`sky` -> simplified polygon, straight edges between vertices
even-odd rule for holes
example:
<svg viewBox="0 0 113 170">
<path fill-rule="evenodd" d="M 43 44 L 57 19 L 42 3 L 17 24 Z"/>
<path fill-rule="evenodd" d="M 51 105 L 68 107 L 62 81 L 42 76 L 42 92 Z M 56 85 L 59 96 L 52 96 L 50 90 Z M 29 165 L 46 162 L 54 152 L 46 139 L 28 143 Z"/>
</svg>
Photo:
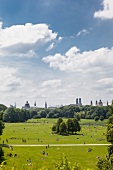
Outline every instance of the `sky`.
<svg viewBox="0 0 113 170">
<path fill-rule="evenodd" d="M 27 100 L 30 104 L 30 106 L 33 106 L 36 100 L 37 107 L 44 107 L 46 101 L 49 106 L 53 106 L 74 104 L 77 98 L 81 98 L 83 105 L 90 104 L 91 100 L 95 106 L 95 100 L 99 101 L 101 99 L 105 106 L 108 100 L 109 104 L 110 104 L 113 98 L 113 22 L 113 0 L 35 0 L 21 0 L 17 1 L 13 0 L 0 0 L 0 103 L 4 104 L 8 107 L 16 102 L 16 106 L 20 108 L 24 105 Z"/>
</svg>

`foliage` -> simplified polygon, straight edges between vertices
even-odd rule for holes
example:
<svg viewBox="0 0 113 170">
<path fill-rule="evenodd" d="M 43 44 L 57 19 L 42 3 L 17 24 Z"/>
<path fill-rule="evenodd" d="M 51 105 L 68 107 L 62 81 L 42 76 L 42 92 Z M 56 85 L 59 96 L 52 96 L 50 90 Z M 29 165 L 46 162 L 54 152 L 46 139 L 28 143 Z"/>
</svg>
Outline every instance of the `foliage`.
<svg viewBox="0 0 113 170">
<path fill-rule="evenodd" d="M 96 167 L 97 165 L 97 170 L 113 170 L 113 167 L 110 161 L 107 159 L 100 158 L 98 161 Z"/>
<path fill-rule="evenodd" d="M 81 168 L 78 163 L 75 163 L 72 167 L 69 161 L 67 160 L 66 156 L 63 156 L 61 163 L 59 163 L 55 164 L 55 170 L 81 170 Z"/>
<path fill-rule="evenodd" d="M 59 133 L 62 134 L 66 134 L 66 126 L 65 122 L 61 122 L 59 128 Z"/>
<path fill-rule="evenodd" d="M 72 119 L 68 119 L 66 123 L 66 128 L 68 133 L 71 133 L 69 132 L 73 133 L 74 129 L 74 124 Z"/>
<path fill-rule="evenodd" d="M 101 115 L 99 119 L 102 121 L 104 120 L 104 117 Z"/>
<path fill-rule="evenodd" d="M 107 141 L 113 143 L 113 124 L 108 124 L 107 127 L 107 131 L 106 135 Z"/>
<path fill-rule="evenodd" d="M 4 153 L 1 146 L 0 148 L 0 163 L 4 160 L 3 155 L 4 157 Z"/>
<path fill-rule="evenodd" d="M 81 129 L 81 127 L 77 119 L 75 118 L 73 119 L 74 129 L 75 134 L 78 130 L 79 133 Z"/>
<path fill-rule="evenodd" d="M 3 131 L 3 130 L 5 127 L 4 122 L 3 124 L 2 120 L 0 120 L 0 135 L 2 135 Z"/>
<path fill-rule="evenodd" d="M 5 105 L 1 104 L 0 105 L 0 111 L 5 111 L 7 108 Z"/>
<path fill-rule="evenodd" d="M 77 119 L 76 118 L 70 119 L 72 118 L 67 119 L 66 123 L 64 122 L 62 118 L 59 118 L 56 124 L 52 126 L 52 131 L 57 131 L 55 132 L 61 134 L 65 134 L 69 133 L 67 134 L 72 133 L 72 135 L 74 131 L 76 134 L 76 132 L 81 130 L 80 124 L 79 123 Z"/>
<path fill-rule="evenodd" d="M 100 120 L 99 119 L 99 117 L 97 116 L 93 119 L 96 121 Z"/>
<path fill-rule="evenodd" d="M 61 119 L 60 117 L 57 121 L 56 126 L 56 132 L 59 133 L 59 129 L 60 125 L 63 121 L 62 117 Z"/>
<path fill-rule="evenodd" d="M 113 124 L 113 116 L 110 116 L 108 120 L 108 124 Z"/>
<path fill-rule="evenodd" d="M 48 109 L 42 108 L 31 108 L 28 110 L 11 107 L 10 108 L 6 108 L 6 106 L 2 105 L 0 109 L 1 112 L 0 115 L 3 115 L 3 120 L 6 122 L 24 122 L 29 119 L 36 118 L 60 118 L 58 117 L 65 118 L 76 118 L 79 122 L 81 118 L 82 119 L 94 119 L 97 115 L 101 121 L 102 120 L 110 117 L 112 113 L 112 107 L 110 106 L 102 106 L 102 107 L 86 105 L 87 106 L 81 106 L 79 107 L 75 105 L 62 106 L 59 108 L 51 108 L 53 109 L 47 108 Z M 110 110 L 111 108 L 111 112 Z"/>
</svg>

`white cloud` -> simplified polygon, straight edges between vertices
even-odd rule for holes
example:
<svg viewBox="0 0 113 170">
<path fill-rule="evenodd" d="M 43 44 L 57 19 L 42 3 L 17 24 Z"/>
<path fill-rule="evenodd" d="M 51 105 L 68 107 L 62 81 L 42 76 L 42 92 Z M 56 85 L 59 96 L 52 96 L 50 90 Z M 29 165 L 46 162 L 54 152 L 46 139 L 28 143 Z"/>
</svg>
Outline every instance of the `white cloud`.
<svg viewBox="0 0 113 170">
<path fill-rule="evenodd" d="M 77 37 L 81 35 L 85 35 L 89 33 L 86 29 L 85 29 L 81 30 L 81 31 L 77 33 L 76 37 Z"/>
<path fill-rule="evenodd" d="M 1 67 L 0 70 L 1 75 L 0 76 L 0 91 L 4 92 L 8 92 L 16 90 L 19 86 L 20 86 L 21 82 L 20 78 L 17 78 L 15 75 L 17 71 L 16 69 L 8 67 Z"/>
<path fill-rule="evenodd" d="M 106 77 L 108 78 L 101 79 L 97 81 L 99 87 L 102 87 L 108 90 L 110 87 L 110 89 L 113 88 L 113 78 Z"/>
<path fill-rule="evenodd" d="M 92 51 L 84 51 L 82 54 L 77 47 L 72 47 L 69 51 L 64 54 L 66 55 L 61 55 L 60 53 L 56 54 L 53 57 L 52 55 L 50 56 L 44 57 L 42 60 L 45 62 L 50 64 L 50 67 L 64 71 L 68 71 L 72 72 L 79 71 L 84 72 L 93 71 L 100 71 L 103 67 L 104 69 L 106 68 L 113 67 L 113 48 L 110 49 L 106 48 L 102 48 Z"/>
<path fill-rule="evenodd" d="M 55 79 L 53 80 L 49 80 L 45 81 L 42 83 L 42 87 L 46 87 L 49 86 L 53 88 L 55 88 L 61 86 L 61 80 L 59 79 Z"/>
<path fill-rule="evenodd" d="M 50 46 L 45 50 L 48 51 L 54 48 L 55 46 L 55 44 L 54 43 L 50 44 Z"/>
<path fill-rule="evenodd" d="M 60 42 L 63 38 L 64 37 L 59 37 L 58 39 Z"/>
<path fill-rule="evenodd" d="M 57 35 L 57 33 L 53 33 L 52 30 L 49 29 L 48 25 L 44 24 L 36 24 L 34 25 L 30 23 L 26 23 L 25 25 L 14 25 L 10 27 L 6 28 L 2 28 L 2 22 L 0 22 L 0 56 L 20 56 L 34 56 L 35 52 L 35 48 L 36 50 L 37 46 L 42 45 L 55 39 L 56 39 Z"/>
<path fill-rule="evenodd" d="M 103 6 L 103 10 L 100 10 L 94 13 L 94 17 L 96 18 L 107 19 L 113 19 L 113 1 L 111 0 L 103 0 L 103 4 L 102 2 Z"/>
<path fill-rule="evenodd" d="M 76 47 L 72 47 L 70 50 L 65 53 L 65 56 L 70 57 L 74 57 L 80 50 Z"/>
</svg>

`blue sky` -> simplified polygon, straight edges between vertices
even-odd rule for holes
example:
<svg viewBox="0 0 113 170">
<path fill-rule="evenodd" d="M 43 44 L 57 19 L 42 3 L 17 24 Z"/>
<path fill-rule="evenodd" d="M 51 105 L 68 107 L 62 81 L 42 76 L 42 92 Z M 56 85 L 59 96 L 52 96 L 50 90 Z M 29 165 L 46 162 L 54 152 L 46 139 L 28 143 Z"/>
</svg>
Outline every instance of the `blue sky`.
<svg viewBox="0 0 113 170">
<path fill-rule="evenodd" d="M 102 100 L 105 106 L 107 101 L 111 104 L 113 88 L 113 2 L 110 0 L 55 0 L 22 0 L 18 1 L 12 0 L 0 0 L 0 94 L 1 98 L 0 102 L 8 106 L 16 102 L 18 108 L 19 107 L 23 106 L 28 99 L 31 106 L 32 106 L 36 100 L 38 107 L 43 107 L 46 100 L 49 106 L 73 104 L 75 103 L 75 99 L 81 97 L 83 104 L 89 104 L 92 99 L 94 106 L 96 100 Z"/>
</svg>

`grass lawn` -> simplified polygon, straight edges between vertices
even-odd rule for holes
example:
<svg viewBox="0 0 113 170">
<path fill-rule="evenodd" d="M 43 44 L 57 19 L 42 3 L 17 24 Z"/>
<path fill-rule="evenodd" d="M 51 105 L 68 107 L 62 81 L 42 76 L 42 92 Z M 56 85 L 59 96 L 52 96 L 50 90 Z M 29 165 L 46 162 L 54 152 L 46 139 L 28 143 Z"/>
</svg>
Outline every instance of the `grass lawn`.
<svg viewBox="0 0 113 170">
<path fill-rule="evenodd" d="M 29 164 L 28 166 L 29 162 L 26 160 L 32 159 L 32 166 L 29 167 L 34 170 L 35 170 L 42 167 L 47 166 L 45 167 L 50 167 L 51 169 L 52 170 L 54 169 L 54 163 L 62 162 L 61 161 L 61 159 L 63 155 L 67 156 L 68 161 L 72 164 L 70 165 L 74 165 L 75 162 L 78 162 L 80 166 L 84 169 L 90 168 L 94 168 L 97 161 L 97 157 L 99 156 L 104 158 L 107 153 L 107 147 L 105 146 L 95 146 L 89 147 L 93 149 L 92 150 L 91 152 L 88 152 L 88 146 L 76 146 L 72 147 L 51 147 L 47 149 L 44 147 L 14 147 L 13 151 L 9 150 L 8 148 L 4 148 L 5 154 L 6 160 L 7 158 L 7 163 L 6 168 L 10 169 L 10 167 L 15 166 L 16 166 L 18 170 L 23 170 L 21 169 L 28 170 Z M 7 156 L 8 153 L 12 153 L 14 155 L 16 152 L 17 156 L 18 157 L 11 157 Z M 42 155 L 42 152 L 44 149 L 47 154 L 48 152 L 48 156 Z"/>
<path fill-rule="evenodd" d="M 58 119 L 39 119 L 37 120 L 32 120 L 32 123 L 7 123 L 5 124 L 5 128 L 1 137 L 1 143 L 7 143 L 5 139 L 8 139 L 8 144 L 12 145 L 15 144 L 51 144 L 83 144 L 84 142 L 87 144 L 105 144 L 107 143 L 105 135 L 106 131 L 106 127 L 105 125 L 107 121 L 100 122 L 96 122 L 91 120 L 81 120 L 80 124 L 82 129 L 77 135 L 63 136 L 55 134 L 51 134 L 51 128 L 53 125 L 57 120 Z M 17 147 L 15 146 L 13 150 L 11 150 L 7 148 L 3 148 L 5 152 L 5 156 L 7 163 L 6 167 L 10 169 L 14 165 L 16 166 L 18 170 L 24 169 L 27 170 L 29 166 L 28 167 L 29 162 L 26 161 L 30 158 L 32 159 L 32 166 L 29 168 L 34 170 L 40 168 L 38 167 L 48 166 L 52 168 L 56 162 L 61 161 L 61 158 L 63 154 L 67 155 L 68 160 L 73 164 L 75 163 L 73 162 L 79 162 L 80 166 L 84 168 L 93 168 L 93 166 L 97 161 L 97 157 L 99 156 L 104 158 L 107 153 L 107 146 L 76 146 L 62 147 L 64 146 L 55 147 L 49 146 L 51 147 L 47 149 L 47 151 L 45 146 L 36 146 L 38 147 L 32 146 L 27 147 L 20 146 L 22 147 Z M 15 154 L 17 154 L 17 157 L 10 157 L 6 155 L 10 153 Z M 42 155 L 42 150 L 45 150 L 48 154 L 48 156 Z M 22 143 L 22 139 L 26 139 L 26 143 Z M 89 148 L 93 148 L 91 152 L 87 152 Z"/>
</svg>

